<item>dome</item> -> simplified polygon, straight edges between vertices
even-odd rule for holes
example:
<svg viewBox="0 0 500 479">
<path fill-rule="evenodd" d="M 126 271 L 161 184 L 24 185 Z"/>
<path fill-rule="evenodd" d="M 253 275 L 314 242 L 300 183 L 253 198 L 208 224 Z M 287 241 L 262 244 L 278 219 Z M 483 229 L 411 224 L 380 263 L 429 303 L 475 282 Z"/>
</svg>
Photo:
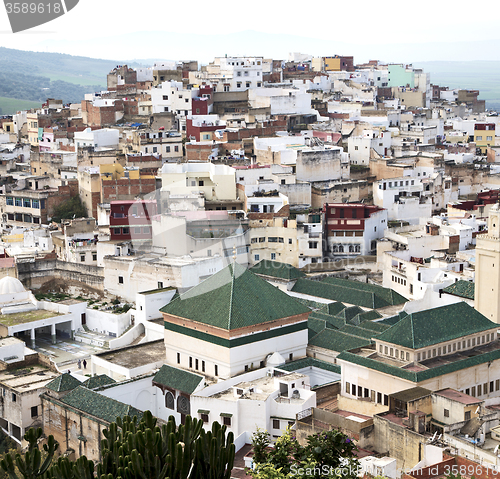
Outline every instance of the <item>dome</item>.
<svg viewBox="0 0 500 479">
<path fill-rule="evenodd" d="M 16 278 L 8 276 L 0 279 L 0 295 L 11 294 L 18 293 L 26 291 L 24 287 L 20 281 Z"/>
</svg>

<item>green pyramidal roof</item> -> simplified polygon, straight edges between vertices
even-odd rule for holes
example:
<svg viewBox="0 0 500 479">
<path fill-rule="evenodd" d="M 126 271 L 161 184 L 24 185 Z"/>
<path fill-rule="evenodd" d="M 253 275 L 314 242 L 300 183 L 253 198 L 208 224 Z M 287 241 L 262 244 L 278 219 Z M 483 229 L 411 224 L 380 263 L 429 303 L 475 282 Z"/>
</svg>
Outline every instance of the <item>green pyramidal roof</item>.
<svg viewBox="0 0 500 479">
<path fill-rule="evenodd" d="M 172 301 L 160 310 L 165 313 L 188 319 L 219 328 L 229 330 L 260 324 L 279 319 L 310 312 L 308 308 L 239 264 L 235 263 L 230 265 Z"/>
<path fill-rule="evenodd" d="M 116 381 L 110 377 L 105 374 L 101 374 L 103 375 L 94 376 L 86 380 L 83 384 L 83 385 L 89 389 L 92 389 L 105 386 L 105 385 L 112 384 L 116 383 Z"/>
<path fill-rule="evenodd" d="M 46 384 L 46 388 L 47 388 L 56 392 L 62 392 L 69 391 L 83 384 L 78 380 L 68 373 L 64 373 L 59 376 Z"/>
<path fill-rule="evenodd" d="M 378 340 L 414 349 L 425 347 L 480 332 L 498 328 L 497 324 L 492 322 L 465 302 L 460 302 L 449 305 L 409 314 L 378 336 Z"/>
<path fill-rule="evenodd" d="M 293 266 L 289 264 L 275 261 L 267 260 L 263 260 L 258 263 L 249 269 L 253 272 L 253 273 L 286 280 L 291 281 L 307 275 Z"/>
</svg>

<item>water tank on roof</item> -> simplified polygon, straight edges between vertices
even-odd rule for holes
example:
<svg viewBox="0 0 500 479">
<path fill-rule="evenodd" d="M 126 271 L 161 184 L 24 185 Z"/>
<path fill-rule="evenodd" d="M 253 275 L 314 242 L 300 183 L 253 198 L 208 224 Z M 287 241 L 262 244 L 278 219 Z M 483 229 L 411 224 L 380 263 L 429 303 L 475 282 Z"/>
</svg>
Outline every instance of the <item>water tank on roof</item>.
<svg viewBox="0 0 500 479">
<path fill-rule="evenodd" d="M 292 394 L 292 399 L 300 399 L 300 392 L 298 390 L 294 390 Z"/>
</svg>

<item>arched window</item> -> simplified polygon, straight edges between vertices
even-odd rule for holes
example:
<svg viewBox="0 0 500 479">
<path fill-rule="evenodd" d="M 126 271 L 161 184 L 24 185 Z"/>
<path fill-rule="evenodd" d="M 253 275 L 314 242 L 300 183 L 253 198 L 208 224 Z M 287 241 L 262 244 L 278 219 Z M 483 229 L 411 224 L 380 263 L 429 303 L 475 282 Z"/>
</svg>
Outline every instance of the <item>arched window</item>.
<svg viewBox="0 0 500 479">
<path fill-rule="evenodd" d="M 355 248 L 355 252 L 360 252 L 360 245 L 356 245 Z"/>
<path fill-rule="evenodd" d="M 333 245 L 332 250 L 332 252 L 336 253 L 337 251 L 338 253 L 338 247 L 337 245 Z"/>
<path fill-rule="evenodd" d="M 170 392 L 168 390 L 165 396 L 165 407 L 173 410 L 174 408 L 175 403 L 173 394 Z"/>
<path fill-rule="evenodd" d="M 188 415 L 190 414 L 190 402 L 188 398 L 184 396 L 179 396 L 177 399 L 177 412 Z"/>
<path fill-rule="evenodd" d="M 352 253 L 354 252 L 354 247 L 353 245 L 349 245 L 349 252 Z"/>
<path fill-rule="evenodd" d="M 344 247 L 343 245 L 339 245 L 339 247 L 338 251 L 341 253 L 345 252 L 344 251 Z"/>
</svg>

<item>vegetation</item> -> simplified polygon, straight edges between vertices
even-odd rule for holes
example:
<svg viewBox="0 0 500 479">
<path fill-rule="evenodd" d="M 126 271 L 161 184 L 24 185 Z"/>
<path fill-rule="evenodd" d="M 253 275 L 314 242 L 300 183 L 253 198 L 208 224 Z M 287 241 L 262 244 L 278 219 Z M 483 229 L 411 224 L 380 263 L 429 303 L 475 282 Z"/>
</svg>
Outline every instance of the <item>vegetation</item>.
<svg viewBox="0 0 500 479">
<path fill-rule="evenodd" d="M 339 431 L 332 430 L 309 436 L 305 446 L 300 445 L 290 429 L 287 429 L 283 435 L 277 440 L 274 448 L 267 448 L 269 436 L 266 431 L 257 430 L 252 437 L 252 443 L 254 447 L 254 460 L 255 468 L 250 474 L 256 479 L 285 479 L 290 477 L 299 478 L 313 477 L 324 478 L 355 478 L 359 468 L 359 464 L 355 456 L 356 446 L 351 439 Z"/>
<path fill-rule="evenodd" d="M 59 223 L 64 219 L 69 219 L 87 217 L 87 211 L 85 205 L 82 204 L 79 194 L 63 202 L 57 206 L 54 210 L 52 217 L 52 221 Z"/>
<path fill-rule="evenodd" d="M 84 98 L 85 93 L 106 89 L 106 75 L 121 62 L 53 53 L 31 52 L 5 48 L 0 48 L 0 97 L 6 97 L 15 101 L 5 108 L 0 100 L 0 114 L 4 115 L 32 107 L 26 107 L 21 100 L 30 100 L 36 102 L 45 102 L 47 98 L 62 99 L 64 103 L 79 102 Z M 131 67 L 142 66 L 134 62 L 127 64 Z"/>
<path fill-rule="evenodd" d="M 32 101 L 15 98 L 0 97 L 0 115 L 12 115 L 17 113 L 17 111 L 28 110 L 41 107 L 41 102 Z"/>
<path fill-rule="evenodd" d="M 28 451 L 25 455 L 17 454 L 14 462 L 10 456 L 0 462 L 0 468 L 8 474 L 9 479 L 34 479 L 42 476 L 46 479 L 185 479 L 229 479 L 234 462 L 235 450 L 233 432 L 226 433 L 226 427 L 214 422 L 211 430 L 207 432 L 202 428 L 202 421 L 187 416 L 184 425 L 177 426 L 172 415 L 167 423 L 159 427 L 156 419 L 147 410 L 140 421 L 135 417 L 118 418 L 103 432 L 105 437 L 101 442 L 103 461 L 96 466 L 84 456 L 75 461 L 71 461 L 66 457 L 53 458 L 58 446 L 51 435 L 48 439 L 48 443 L 44 445 L 45 457 L 43 461 L 41 452 L 36 445 L 42 433 L 41 429 L 30 429 L 24 437 L 29 443 Z M 20 474 L 16 473 L 16 464 Z"/>
</svg>

